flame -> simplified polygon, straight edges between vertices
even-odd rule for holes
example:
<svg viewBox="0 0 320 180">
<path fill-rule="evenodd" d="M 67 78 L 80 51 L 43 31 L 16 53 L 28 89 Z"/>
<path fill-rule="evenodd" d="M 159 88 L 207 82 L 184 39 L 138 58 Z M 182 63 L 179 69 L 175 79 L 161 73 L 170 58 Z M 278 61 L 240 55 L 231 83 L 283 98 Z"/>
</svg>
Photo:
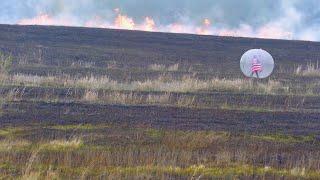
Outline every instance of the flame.
<svg viewBox="0 0 320 180">
<path fill-rule="evenodd" d="M 55 23 L 54 19 L 53 19 L 47 14 L 42 14 L 42 13 L 37 16 L 33 18 L 29 19 L 21 19 L 18 23 L 18 24 L 25 25 L 37 25 L 35 24 L 40 25 L 55 25 Z"/>
<path fill-rule="evenodd" d="M 196 34 L 203 35 L 209 35 L 213 33 L 211 31 L 207 29 L 202 27 L 198 27 L 197 29 L 196 27 Z"/>
<path fill-rule="evenodd" d="M 157 29 L 155 25 L 155 24 L 154 20 L 150 17 L 145 17 L 145 20 L 141 28 L 142 30 L 149 31 L 156 31 Z"/>
<path fill-rule="evenodd" d="M 173 33 L 195 33 L 195 32 L 192 28 L 192 27 L 178 23 L 173 23 L 169 25 L 165 28 L 163 28 L 164 30 L 165 31 Z"/>
<path fill-rule="evenodd" d="M 133 19 L 125 15 L 123 15 L 119 13 L 116 18 L 114 22 L 114 26 L 117 28 L 121 29 L 125 29 L 134 30 L 135 28 L 135 23 Z"/>
<path fill-rule="evenodd" d="M 22 25 L 47 25 L 64 26 L 77 26 L 76 21 L 69 17 L 55 17 L 51 16 L 48 14 L 44 13 L 40 13 L 40 14 L 32 18 L 28 19 L 22 19 L 17 22 L 17 24 Z"/>
<path fill-rule="evenodd" d="M 197 27 L 196 30 L 196 34 L 207 35 L 209 35 L 213 33 L 209 30 L 210 24 L 211 26 L 211 22 L 208 18 L 204 18 L 206 19 L 203 19 L 202 25 L 201 27 Z"/>
<path fill-rule="evenodd" d="M 52 23 L 51 17 L 50 19 L 49 15 L 45 14 L 40 14 L 40 15 L 31 19 L 23 19 L 18 22 L 18 24 L 25 25 L 49 25 L 50 23 L 51 21 Z"/>
<path fill-rule="evenodd" d="M 289 31 L 287 31 L 279 27 L 275 26 L 272 24 L 267 24 L 259 28 L 257 33 L 258 37 L 265 38 L 276 38 L 280 39 L 282 38 L 291 39 L 293 35 L 293 33 Z"/>
<path fill-rule="evenodd" d="M 281 24 L 277 23 L 270 23 L 260 27 L 253 29 L 250 25 L 243 24 L 236 28 L 220 28 L 212 27 L 212 21 L 208 18 L 204 18 L 201 25 L 197 26 L 193 25 L 180 23 L 176 22 L 165 26 L 156 26 L 154 19 L 150 16 L 145 16 L 143 23 L 136 24 L 133 18 L 127 15 L 121 13 L 120 8 L 115 8 L 114 13 L 116 14 L 115 18 L 112 23 L 104 20 L 100 17 L 96 16 L 89 20 L 81 24 L 72 18 L 68 17 L 61 17 L 51 16 L 45 13 L 41 13 L 33 18 L 27 19 L 22 19 L 17 22 L 17 24 L 24 25 L 56 25 L 71 26 L 75 26 L 79 25 L 87 27 L 109 28 L 124 29 L 134 30 L 153 31 L 167 32 L 178 33 L 191 33 L 205 35 L 233 36 L 253 37 L 268 38 L 284 38 L 289 39 L 293 37 L 293 33 L 282 28 Z"/>
<path fill-rule="evenodd" d="M 220 32 L 216 33 L 220 36 L 236 36 L 237 32 L 233 30 L 227 29 L 222 29 L 218 31 Z"/>
<path fill-rule="evenodd" d="M 219 29 L 216 33 L 217 35 L 222 36 L 240 36 L 251 37 L 255 34 L 254 33 L 251 26 L 245 24 L 241 24 L 240 27 L 239 27 L 235 29 L 231 29 L 225 28 Z"/>
<path fill-rule="evenodd" d="M 203 25 L 207 27 L 211 25 L 211 21 L 207 18 L 206 17 L 203 21 Z"/>
</svg>

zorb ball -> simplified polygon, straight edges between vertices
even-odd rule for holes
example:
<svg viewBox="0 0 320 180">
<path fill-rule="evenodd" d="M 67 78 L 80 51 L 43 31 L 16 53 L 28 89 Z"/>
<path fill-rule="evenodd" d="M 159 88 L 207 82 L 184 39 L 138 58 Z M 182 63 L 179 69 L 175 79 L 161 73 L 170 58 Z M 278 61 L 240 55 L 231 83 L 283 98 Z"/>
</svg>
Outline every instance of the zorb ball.
<svg viewBox="0 0 320 180">
<path fill-rule="evenodd" d="M 272 56 L 266 51 L 262 49 L 250 49 L 243 54 L 240 61 L 240 66 L 241 70 L 246 77 L 254 78 L 258 78 L 260 79 L 269 77 L 272 73 L 274 68 L 274 61 Z"/>
</svg>

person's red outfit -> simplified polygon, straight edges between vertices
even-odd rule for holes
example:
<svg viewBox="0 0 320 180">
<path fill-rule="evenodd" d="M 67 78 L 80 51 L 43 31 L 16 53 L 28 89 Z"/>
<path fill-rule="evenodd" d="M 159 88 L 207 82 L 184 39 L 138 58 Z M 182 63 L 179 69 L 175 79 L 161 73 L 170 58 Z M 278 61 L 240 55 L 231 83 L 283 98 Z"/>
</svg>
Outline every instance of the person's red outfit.
<svg viewBox="0 0 320 180">
<path fill-rule="evenodd" d="M 256 74 L 258 78 L 259 78 L 259 77 L 258 73 L 262 71 L 263 69 L 262 70 L 262 65 L 256 57 L 254 57 L 252 61 L 251 72 L 252 72 L 251 76 L 253 76 L 253 74 Z"/>
</svg>

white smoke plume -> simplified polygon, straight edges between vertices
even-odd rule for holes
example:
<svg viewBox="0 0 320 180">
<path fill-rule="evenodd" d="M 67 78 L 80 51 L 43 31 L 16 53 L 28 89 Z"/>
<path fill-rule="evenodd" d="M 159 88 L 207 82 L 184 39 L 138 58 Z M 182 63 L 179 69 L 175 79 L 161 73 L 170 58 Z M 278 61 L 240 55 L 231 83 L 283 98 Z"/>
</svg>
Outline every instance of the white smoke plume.
<svg viewBox="0 0 320 180">
<path fill-rule="evenodd" d="M 245 0 L 240 1 L 224 0 L 201 0 L 197 1 L 187 0 L 147 0 L 124 0 L 120 1 L 102 0 L 29 0 L 22 1 L 17 0 L 4 0 L 0 6 L 0 23 L 9 24 L 34 25 L 80 26 L 88 27 L 111 28 L 162 32 L 187 33 L 209 35 L 253 37 L 279 39 L 290 39 L 320 41 L 320 10 L 317 0 L 279 0 L 267 1 Z"/>
</svg>

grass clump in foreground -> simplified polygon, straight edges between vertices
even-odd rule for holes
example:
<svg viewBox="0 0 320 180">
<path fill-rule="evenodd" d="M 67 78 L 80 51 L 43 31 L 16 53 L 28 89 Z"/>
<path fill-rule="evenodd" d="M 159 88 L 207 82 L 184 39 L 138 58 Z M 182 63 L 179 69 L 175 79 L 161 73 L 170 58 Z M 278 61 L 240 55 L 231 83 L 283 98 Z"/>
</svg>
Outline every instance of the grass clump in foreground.
<svg viewBox="0 0 320 180">
<path fill-rule="evenodd" d="M 36 178 L 34 179 L 55 177 L 56 178 L 68 178 L 72 177 L 85 178 L 115 178 L 119 179 L 138 178 L 146 179 L 146 177 L 153 178 L 167 179 L 168 178 L 186 178 L 188 177 L 192 179 L 211 178 L 229 178 L 252 177 L 270 177 L 305 178 L 316 179 L 320 177 L 320 172 L 316 171 L 307 171 L 303 168 L 279 169 L 268 167 L 256 167 L 248 165 L 243 165 L 224 167 L 207 167 L 203 165 L 194 165 L 185 167 L 171 166 L 159 166 L 150 165 L 146 166 L 122 167 L 123 166 L 100 167 L 93 168 L 91 167 L 59 167 L 59 166 L 52 168 L 52 166 L 35 166 L 27 173 L 23 174 L 22 178 Z M 6 164 L 1 167 L 4 168 L 12 168 Z"/>
<path fill-rule="evenodd" d="M 47 143 L 41 144 L 39 148 L 40 149 L 56 151 L 74 150 L 81 148 L 84 144 L 81 138 L 75 138 L 67 140 L 63 139 L 59 140 L 54 140 Z"/>
<path fill-rule="evenodd" d="M 20 134 L 24 131 L 24 129 L 16 127 L 10 127 L 6 128 L 0 129 L 0 138 L 1 136 L 4 137 L 12 137 L 16 136 Z"/>
<path fill-rule="evenodd" d="M 165 71 L 169 72 L 178 71 L 179 69 L 179 64 L 175 64 L 168 66 L 161 64 L 152 64 L 148 66 L 148 70 L 154 71 L 158 71 L 165 72 Z"/>
<path fill-rule="evenodd" d="M 68 130 L 92 130 L 105 128 L 110 126 L 106 125 L 99 125 L 85 124 L 73 125 L 75 124 L 71 124 L 69 125 L 59 125 L 51 126 L 47 127 L 50 129 L 61 130 L 67 131 Z"/>
<path fill-rule="evenodd" d="M 179 167 L 174 167 L 170 166 L 168 167 L 154 166 L 150 166 L 140 167 L 142 166 L 134 167 L 120 167 L 110 168 L 106 171 L 117 174 L 119 173 L 128 174 L 150 174 L 154 173 L 165 174 L 177 175 L 181 177 L 191 177 L 198 178 L 205 177 L 209 178 L 220 177 L 233 177 L 233 178 L 237 177 L 246 176 L 248 177 L 253 175 L 257 176 L 274 175 L 281 177 L 281 176 L 292 177 L 300 177 L 315 178 L 320 177 L 320 172 L 313 171 L 307 172 L 303 169 L 295 168 L 289 170 L 285 169 L 278 169 L 267 167 L 257 167 L 246 165 L 235 166 L 225 167 L 207 167 L 203 165 L 195 165 L 183 168 Z"/>
<path fill-rule="evenodd" d="M 299 76 L 312 77 L 320 77 L 320 70 L 318 62 L 316 63 L 318 64 L 314 64 L 310 63 L 305 67 L 304 67 L 301 65 L 296 68 L 295 73 L 295 74 Z"/>
<path fill-rule="evenodd" d="M 131 92 L 129 93 L 116 92 L 106 93 L 100 93 L 100 96 L 97 91 L 93 90 L 86 90 L 81 100 L 80 101 L 88 102 L 93 103 L 112 104 L 131 105 L 166 105 L 180 107 L 198 107 L 199 104 L 196 101 L 196 100 L 195 96 L 179 96 L 178 98 L 174 98 L 171 94 L 172 93 L 157 94 L 153 94 L 143 95 L 136 93 Z"/>
<path fill-rule="evenodd" d="M 183 178 L 237 178 L 254 177 L 263 178 L 274 177 L 297 178 L 319 178 L 319 144 L 308 141 L 304 137 L 294 143 L 300 143 L 298 146 L 286 143 L 293 137 L 284 135 L 248 135 L 234 134 L 227 132 L 155 129 L 150 127 L 133 127 L 129 125 L 120 126 L 97 124 L 88 124 L 70 125 L 59 125 L 46 127 L 38 126 L 39 131 L 29 128 L 24 138 L 32 138 L 27 140 L 21 139 L 6 139 L 3 147 L 11 147 L 0 151 L 0 171 L 4 178 L 19 178 L 50 179 L 54 178 L 63 179 L 83 179 L 88 178 L 117 179 L 158 178 L 162 179 Z M 280 156 L 284 159 L 280 165 L 275 157 Z M 275 139 L 265 140 L 270 136 Z M 43 138 L 37 140 L 39 136 Z"/>
<path fill-rule="evenodd" d="M 0 141 L 0 152 L 8 152 L 12 150 L 18 151 L 21 150 L 25 149 L 31 145 L 31 143 L 29 141 L 21 139 L 5 139 Z"/>
<path fill-rule="evenodd" d="M 262 140 L 278 142 L 285 143 L 297 143 L 310 142 L 314 141 L 315 137 L 316 136 L 311 135 L 307 136 L 297 136 L 281 134 L 268 134 L 264 135 L 252 135 L 253 138 L 261 139 Z"/>
<path fill-rule="evenodd" d="M 0 53 L 0 73 L 5 74 L 9 73 L 9 71 L 10 71 L 12 67 L 13 59 L 11 55 L 6 55 L 1 52 Z"/>
</svg>

